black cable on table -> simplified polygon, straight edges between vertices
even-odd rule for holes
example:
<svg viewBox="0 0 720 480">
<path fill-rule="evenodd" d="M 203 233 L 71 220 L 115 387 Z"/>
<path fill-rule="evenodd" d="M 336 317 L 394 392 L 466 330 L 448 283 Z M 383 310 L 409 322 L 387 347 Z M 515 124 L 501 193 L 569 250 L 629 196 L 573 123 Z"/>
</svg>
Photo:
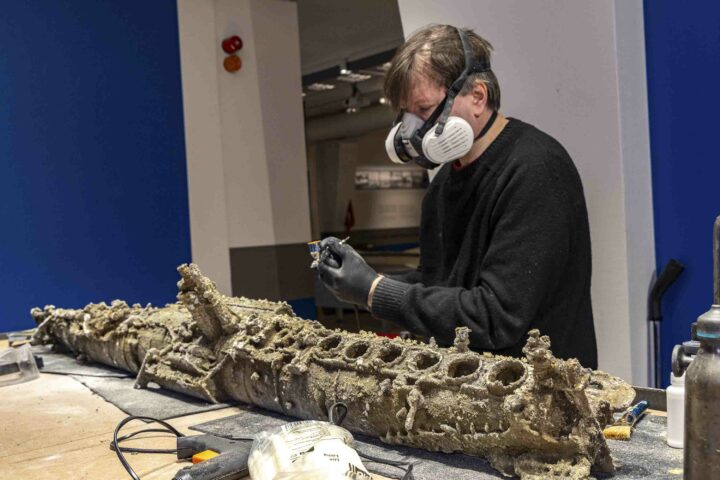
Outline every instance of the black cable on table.
<svg viewBox="0 0 720 480">
<path fill-rule="evenodd" d="M 342 402 L 336 402 L 329 408 L 328 413 L 329 422 L 337 426 L 340 426 L 344 420 L 348 412 L 348 408 L 346 404 Z M 339 417 L 335 417 L 337 410 Z"/>
<path fill-rule="evenodd" d="M 173 454 L 177 453 L 178 449 L 151 449 L 128 447 L 123 447 L 117 446 L 122 452 L 137 453 L 142 453 Z M 144 429 L 123 436 L 118 438 L 118 444 L 123 441 L 131 438 L 143 433 L 150 433 L 154 432 L 165 433 L 174 433 L 167 429 Z M 116 450 L 115 446 L 112 442 L 110 445 L 110 449 L 114 451 Z"/>
<path fill-rule="evenodd" d="M 131 415 L 122 420 L 115 429 L 110 447 L 116 454 L 121 463 L 133 480 L 141 480 L 134 471 L 125 458 L 122 452 L 143 453 L 176 453 L 178 449 L 147 449 L 120 447 L 119 443 L 142 433 L 157 432 L 165 432 L 174 434 L 177 438 L 186 436 L 180 432 L 169 424 L 161 420 L 145 416 L 133 416 Z M 118 434 L 122 427 L 133 420 L 144 420 L 157 423 L 166 428 L 163 429 L 152 428 L 150 429 L 144 429 L 118 438 Z"/>
</svg>

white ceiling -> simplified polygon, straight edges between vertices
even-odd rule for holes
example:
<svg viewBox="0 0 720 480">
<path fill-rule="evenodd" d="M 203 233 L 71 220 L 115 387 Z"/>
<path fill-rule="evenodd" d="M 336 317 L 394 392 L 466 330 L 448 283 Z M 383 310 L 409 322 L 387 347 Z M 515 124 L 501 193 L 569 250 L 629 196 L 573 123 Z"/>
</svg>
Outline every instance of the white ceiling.
<svg viewBox="0 0 720 480">
<path fill-rule="evenodd" d="M 354 60 L 395 48 L 404 41 L 397 0 L 296 0 L 298 11 L 302 69 L 304 75 L 340 65 L 343 61 Z"/>
</svg>

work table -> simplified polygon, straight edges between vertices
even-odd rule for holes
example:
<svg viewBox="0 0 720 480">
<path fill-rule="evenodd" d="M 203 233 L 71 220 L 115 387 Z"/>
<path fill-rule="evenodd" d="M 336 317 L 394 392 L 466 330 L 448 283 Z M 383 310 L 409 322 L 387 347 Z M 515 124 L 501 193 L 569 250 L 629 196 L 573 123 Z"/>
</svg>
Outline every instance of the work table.
<svg viewBox="0 0 720 480">
<path fill-rule="evenodd" d="M 31 480 L 64 478 L 87 479 L 109 478 L 114 479 L 130 478 L 109 446 L 113 431 L 126 414 L 69 376 L 41 374 L 39 379 L 23 384 L 4 387 L 0 391 L 3 400 L 0 404 L 0 460 L 6 477 Z M 607 478 L 622 480 L 651 478 L 656 479 L 682 479 L 682 450 L 671 449 L 664 442 L 664 417 L 655 415 L 641 421 L 630 442 L 608 441 L 618 470 L 615 475 Z M 414 451 L 419 462 L 432 461 L 441 469 L 454 467 L 465 478 L 504 478 L 488 467 L 485 461 L 471 457 L 418 451 Z M 172 454 L 127 454 L 128 460 L 143 480 L 168 480 L 187 463 L 179 461 Z M 184 434 L 198 434 L 189 427 L 219 419 L 246 414 L 247 409 L 240 406 L 182 416 L 168 421 Z M 161 434 L 153 434 L 126 444 L 142 448 L 174 448 L 175 438 Z M 122 433 L 130 433 L 148 427 L 140 422 L 133 422 L 124 429 Z M 416 469 L 415 479 L 424 480 L 428 469 Z"/>
</svg>

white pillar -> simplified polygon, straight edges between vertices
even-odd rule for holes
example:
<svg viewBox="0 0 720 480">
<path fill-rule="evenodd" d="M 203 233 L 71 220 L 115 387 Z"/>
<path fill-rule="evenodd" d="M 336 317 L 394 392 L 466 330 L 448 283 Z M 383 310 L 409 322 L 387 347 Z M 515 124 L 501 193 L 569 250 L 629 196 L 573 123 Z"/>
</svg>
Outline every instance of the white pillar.
<svg viewBox="0 0 720 480">
<path fill-rule="evenodd" d="M 226 294 L 231 294 L 231 283 L 223 158 L 221 135 L 217 63 L 218 59 L 215 31 L 215 1 L 177 0 L 178 14 L 187 166 L 192 257 L 202 270 L 215 281 L 220 291 Z"/>
<path fill-rule="evenodd" d="M 193 257 L 226 293 L 230 292 L 230 249 L 298 243 L 310 241 L 310 224 L 305 146 L 297 8 L 293 2 L 273 0 L 178 0 L 189 184 Z M 226 55 L 221 48 L 222 39 L 238 34 L 243 39 L 243 47 L 238 53 L 242 61 L 241 71 L 234 73 L 225 72 L 222 62 Z"/>
<path fill-rule="evenodd" d="M 645 306 L 648 281 L 654 268 L 654 246 L 643 31 L 642 1 L 638 0 L 595 2 L 560 0 L 533 2 L 522 0 L 458 0 L 443 2 L 428 0 L 398 0 L 405 37 L 428 23 L 444 23 L 471 28 L 491 42 L 495 49 L 493 66 L 502 88 L 502 112 L 533 124 L 558 139 L 570 153 L 582 177 L 589 211 L 593 253 L 593 304 L 598 342 L 600 368 L 639 385 L 647 384 L 647 340 L 645 320 Z"/>
</svg>

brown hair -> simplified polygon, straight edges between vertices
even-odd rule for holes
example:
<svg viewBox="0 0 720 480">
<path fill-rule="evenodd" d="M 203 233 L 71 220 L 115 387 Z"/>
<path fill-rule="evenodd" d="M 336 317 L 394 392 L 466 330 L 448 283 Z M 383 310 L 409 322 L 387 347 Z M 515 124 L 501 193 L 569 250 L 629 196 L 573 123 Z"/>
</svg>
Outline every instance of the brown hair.
<svg viewBox="0 0 720 480">
<path fill-rule="evenodd" d="M 460 76 L 465 68 L 465 59 L 462 43 L 456 27 L 448 25 L 429 25 L 415 32 L 396 52 L 385 77 L 384 90 L 386 97 L 396 110 L 400 104 L 407 99 L 412 75 L 417 73 L 425 75 L 438 84 L 447 88 Z M 469 94 L 476 80 L 482 81 L 487 86 L 489 107 L 494 110 L 500 110 L 500 87 L 495 74 L 490 70 L 470 75 L 459 95 Z M 490 65 L 492 45 L 470 29 L 463 28 L 476 60 Z"/>
</svg>

